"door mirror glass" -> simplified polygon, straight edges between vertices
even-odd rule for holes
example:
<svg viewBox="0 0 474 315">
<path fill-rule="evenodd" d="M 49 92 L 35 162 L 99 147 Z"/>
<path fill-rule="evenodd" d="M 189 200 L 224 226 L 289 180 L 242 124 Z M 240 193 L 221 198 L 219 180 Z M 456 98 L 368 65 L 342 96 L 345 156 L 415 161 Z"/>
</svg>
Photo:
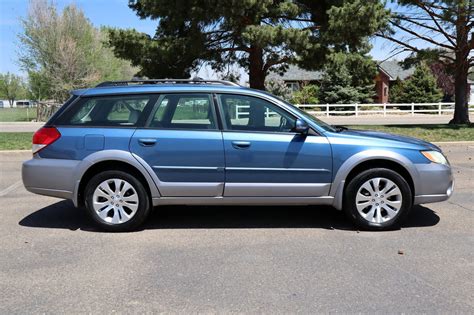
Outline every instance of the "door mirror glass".
<svg viewBox="0 0 474 315">
<path fill-rule="evenodd" d="M 307 134 L 309 130 L 309 126 L 306 121 L 305 121 L 301 119 L 297 119 L 295 124 L 294 131 L 301 134 Z"/>
</svg>

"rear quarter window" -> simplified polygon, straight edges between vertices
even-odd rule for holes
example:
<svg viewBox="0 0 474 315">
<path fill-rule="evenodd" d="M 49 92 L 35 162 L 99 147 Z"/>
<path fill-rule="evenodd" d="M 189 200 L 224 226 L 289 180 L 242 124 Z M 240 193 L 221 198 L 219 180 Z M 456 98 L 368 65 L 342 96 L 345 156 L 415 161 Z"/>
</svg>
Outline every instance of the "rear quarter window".
<svg viewBox="0 0 474 315">
<path fill-rule="evenodd" d="M 57 124 L 61 125 L 105 127 L 110 126 L 137 126 L 146 106 L 154 102 L 157 98 L 152 95 L 126 95 L 124 96 L 112 96 L 90 97 L 84 98 L 73 104 L 71 108 L 64 113 L 58 120 Z"/>
</svg>

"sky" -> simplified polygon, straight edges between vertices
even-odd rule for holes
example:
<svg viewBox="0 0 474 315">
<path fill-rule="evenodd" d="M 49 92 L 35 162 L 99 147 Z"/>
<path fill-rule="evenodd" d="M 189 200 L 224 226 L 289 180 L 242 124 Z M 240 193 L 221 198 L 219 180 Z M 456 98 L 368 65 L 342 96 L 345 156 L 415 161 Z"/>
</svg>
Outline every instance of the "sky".
<svg viewBox="0 0 474 315">
<path fill-rule="evenodd" d="M 155 34 L 156 21 L 146 20 L 142 20 L 136 16 L 135 12 L 128 7 L 128 0 L 54 0 L 60 10 L 72 3 L 76 4 L 96 27 L 105 26 L 109 26 L 123 28 L 134 28 L 141 32 L 147 33 L 151 35 Z M 26 16 L 28 8 L 29 0 L 0 0 L 0 73 L 9 72 L 22 75 L 22 72 L 17 62 L 19 49 L 18 44 L 18 34 L 22 31 L 20 20 Z M 372 40 L 373 47 L 371 54 L 375 60 L 386 60 L 395 46 L 390 42 L 380 39 Z M 215 77 L 211 69 L 205 68 L 200 71 L 199 76 L 205 78 Z"/>
</svg>

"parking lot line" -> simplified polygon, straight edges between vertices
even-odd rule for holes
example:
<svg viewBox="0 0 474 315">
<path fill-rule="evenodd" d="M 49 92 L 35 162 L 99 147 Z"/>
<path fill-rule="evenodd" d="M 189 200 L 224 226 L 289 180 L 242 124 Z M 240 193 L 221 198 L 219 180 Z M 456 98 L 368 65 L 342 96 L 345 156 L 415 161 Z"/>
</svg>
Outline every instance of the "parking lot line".
<svg viewBox="0 0 474 315">
<path fill-rule="evenodd" d="M 9 193 L 18 188 L 22 186 L 22 180 L 18 181 L 1 191 L 0 192 L 0 197 L 6 196 Z"/>
</svg>

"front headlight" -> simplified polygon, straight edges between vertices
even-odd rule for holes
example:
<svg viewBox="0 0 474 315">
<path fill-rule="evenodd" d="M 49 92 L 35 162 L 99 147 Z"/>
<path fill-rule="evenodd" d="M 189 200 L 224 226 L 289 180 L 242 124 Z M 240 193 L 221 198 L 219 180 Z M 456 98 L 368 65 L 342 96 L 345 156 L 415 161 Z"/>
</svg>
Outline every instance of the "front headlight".
<svg viewBox="0 0 474 315">
<path fill-rule="evenodd" d="M 441 152 L 435 151 L 421 151 L 421 152 L 426 158 L 432 162 L 440 164 L 447 165 L 449 164 L 447 159 L 446 158 Z"/>
</svg>

